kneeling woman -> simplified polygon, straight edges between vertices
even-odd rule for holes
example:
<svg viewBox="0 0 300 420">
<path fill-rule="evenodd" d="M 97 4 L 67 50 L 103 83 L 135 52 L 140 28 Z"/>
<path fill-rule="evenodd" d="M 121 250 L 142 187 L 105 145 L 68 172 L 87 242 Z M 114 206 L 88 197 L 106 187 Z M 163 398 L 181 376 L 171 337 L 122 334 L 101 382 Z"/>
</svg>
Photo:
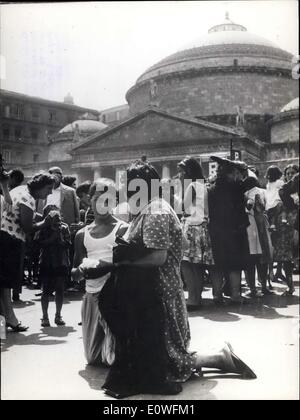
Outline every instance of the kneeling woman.
<svg viewBox="0 0 300 420">
<path fill-rule="evenodd" d="M 128 168 L 127 175 L 129 204 L 132 213 L 134 208 L 133 192 L 130 186 L 131 181 L 143 180 L 147 185 L 149 194 L 143 207 L 131 214 L 134 218 L 126 235 L 128 242 L 136 249 L 132 256 L 115 259 L 114 277 L 116 286 L 114 296 L 119 297 L 120 304 L 111 319 L 106 318 L 112 330 L 116 331 L 116 360 L 109 372 L 103 387 L 109 395 L 119 398 L 140 393 L 161 394 L 177 394 L 182 390 L 181 383 L 186 381 L 195 372 L 204 367 L 213 367 L 229 372 L 234 372 L 253 378 L 253 372 L 234 355 L 231 348 L 227 345 L 217 354 L 207 354 L 191 353 L 188 349 L 190 338 L 190 332 L 180 270 L 182 255 L 182 234 L 181 225 L 175 213 L 169 204 L 157 196 L 152 198 L 151 189 L 153 180 L 159 180 L 159 176 L 152 165 L 142 161 L 137 161 Z M 112 299 L 109 305 L 114 306 L 116 299 Z M 122 329 L 115 327 L 123 325 Z"/>
<path fill-rule="evenodd" d="M 114 338 L 101 314 L 98 305 L 99 294 L 110 274 L 112 263 L 112 249 L 115 243 L 116 234 L 121 235 L 127 230 L 127 225 L 123 222 L 116 219 L 112 214 L 112 210 L 109 199 L 105 202 L 101 199 L 101 195 L 105 192 L 106 197 L 111 194 L 111 202 L 114 202 L 116 195 L 114 183 L 110 180 L 104 178 L 100 178 L 93 183 L 90 189 L 91 205 L 95 218 L 94 222 L 80 230 L 75 237 L 75 244 L 74 267 L 72 271 L 73 279 L 80 280 L 84 278 L 83 273 L 84 269 L 93 267 L 93 264 L 98 266 L 100 260 L 101 269 L 96 278 L 89 278 L 85 276 L 86 280 L 86 292 L 83 299 L 82 306 L 82 331 L 85 356 L 88 364 L 94 365 L 103 363 L 109 366 L 114 362 Z"/>
</svg>

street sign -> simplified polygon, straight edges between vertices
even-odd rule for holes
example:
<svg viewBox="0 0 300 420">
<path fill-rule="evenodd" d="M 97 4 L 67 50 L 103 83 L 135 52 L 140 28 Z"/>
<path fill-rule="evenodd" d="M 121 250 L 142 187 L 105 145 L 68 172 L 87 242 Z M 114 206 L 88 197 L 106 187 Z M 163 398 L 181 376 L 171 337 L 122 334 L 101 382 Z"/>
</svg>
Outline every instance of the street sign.
<svg viewBox="0 0 300 420">
<path fill-rule="evenodd" d="M 217 169 L 218 165 L 217 162 L 209 162 L 209 177 L 212 177 L 216 175 L 217 173 Z"/>
<path fill-rule="evenodd" d="M 231 160 L 241 160 L 241 152 L 240 150 L 236 150 L 232 149 L 231 152 Z"/>
</svg>

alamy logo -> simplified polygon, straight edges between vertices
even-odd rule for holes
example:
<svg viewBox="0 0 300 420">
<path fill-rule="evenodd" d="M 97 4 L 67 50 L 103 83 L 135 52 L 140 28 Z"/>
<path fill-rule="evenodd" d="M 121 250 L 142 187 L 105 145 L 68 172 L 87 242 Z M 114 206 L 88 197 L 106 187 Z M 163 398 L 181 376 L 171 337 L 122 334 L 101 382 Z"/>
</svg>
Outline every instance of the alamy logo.
<svg viewBox="0 0 300 420">
<path fill-rule="evenodd" d="M 0 315 L 0 339 L 6 339 L 6 324 L 5 319 L 4 317 Z"/>
<path fill-rule="evenodd" d="M 185 210 L 191 207 L 196 200 L 200 200 L 204 201 L 204 179 L 199 179 L 194 181 L 190 179 L 184 179 L 182 183 L 179 179 L 173 179 L 166 183 L 158 179 L 152 179 L 150 186 L 143 178 L 136 178 L 127 183 L 127 175 L 125 170 L 122 175 L 123 185 L 127 186 L 126 199 L 132 215 L 138 215 L 149 201 L 159 196 L 170 205 L 174 204 L 174 210 L 176 214 L 183 214 Z M 98 214 L 106 214 L 108 210 L 116 208 L 117 204 L 117 198 L 115 186 L 111 186 L 100 183 L 96 189 L 97 193 L 97 198 L 96 207 Z M 181 203 L 184 196 L 184 207 Z M 163 204 L 161 203 L 162 208 L 160 210 L 164 212 Z M 156 212 L 158 210 L 156 206 L 153 210 Z M 178 201 L 173 199 L 178 197 Z"/>
</svg>

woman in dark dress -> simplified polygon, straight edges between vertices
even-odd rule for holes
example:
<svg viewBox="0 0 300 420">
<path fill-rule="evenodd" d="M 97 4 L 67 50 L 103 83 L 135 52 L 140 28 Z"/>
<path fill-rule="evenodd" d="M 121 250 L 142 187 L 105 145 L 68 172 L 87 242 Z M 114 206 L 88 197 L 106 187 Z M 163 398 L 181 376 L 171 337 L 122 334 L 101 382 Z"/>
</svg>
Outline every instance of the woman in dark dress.
<svg viewBox="0 0 300 420">
<path fill-rule="evenodd" d="M 255 378 L 255 374 L 238 358 L 233 354 L 231 346 L 227 344 L 219 353 L 205 355 L 189 351 L 190 331 L 180 271 L 180 266 L 183 255 L 182 248 L 182 229 L 178 218 L 169 204 L 158 196 L 151 197 L 152 181 L 159 181 L 159 177 L 155 169 L 149 164 L 138 160 L 127 169 L 128 202 L 132 211 L 135 191 L 129 194 L 131 181 L 144 180 L 149 191 L 144 196 L 145 200 L 136 213 L 123 241 L 128 244 L 129 251 L 125 251 L 121 257 L 115 249 L 114 256 L 114 274 L 102 290 L 101 303 L 104 317 L 116 339 L 116 360 L 110 370 L 103 387 L 108 394 L 118 398 L 141 393 L 160 394 L 178 394 L 182 389 L 182 384 L 203 367 L 216 368 L 226 372 L 240 373 L 249 378 Z"/>
<path fill-rule="evenodd" d="M 249 220 L 245 210 L 245 204 L 244 193 L 242 183 L 244 168 L 240 163 L 212 156 L 211 159 L 218 163 L 218 170 L 215 184 L 211 187 L 208 193 L 208 199 L 210 220 L 209 225 L 213 255 L 215 265 L 211 273 L 214 290 L 214 297 L 222 299 L 223 278 L 227 276 L 229 283 L 232 303 L 243 303 L 248 302 L 241 295 L 241 271 L 246 268 L 249 261 L 249 248 L 247 236 L 247 228 L 249 224 Z"/>
</svg>

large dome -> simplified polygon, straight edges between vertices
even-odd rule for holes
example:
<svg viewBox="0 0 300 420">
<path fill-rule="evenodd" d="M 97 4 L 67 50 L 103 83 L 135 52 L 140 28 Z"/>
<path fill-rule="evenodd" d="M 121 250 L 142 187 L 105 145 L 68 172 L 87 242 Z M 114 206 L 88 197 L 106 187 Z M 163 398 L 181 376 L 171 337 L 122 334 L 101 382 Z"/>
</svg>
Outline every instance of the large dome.
<svg viewBox="0 0 300 420">
<path fill-rule="evenodd" d="M 242 25 L 234 23 L 226 16 L 225 22 L 210 28 L 207 35 L 160 61 L 144 72 L 137 80 L 135 85 L 128 90 L 126 96 L 132 116 L 150 105 L 155 105 L 170 113 L 202 118 L 210 118 L 215 116 L 236 115 L 237 106 L 241 106 L 245 114 L 265 117 L 274 115 L 279 112 L 283 105 L 298 95 L 298 81 L 292 79 L 292 54 L 280 48 L 275 44 L 257 35 L 251 33 Z"/>
<path fill-rule="evenodd" d="M 159 75 L 171 72 L 206 66 L 209 67 L 219 65 L 220 62 L 216 63 L 208 58 L 224 57 L 223 65 L 232 65 L 232 60 L 228 61 L 229 56 L 243 57 L 246 65 L 245 56 L 254 56 L 272 59 L 273 66 L 288 68 L 292 55 L 278 47 L 276 44 L 258 35 L 248 32 L 244 26 L 233 23 L 227 16 L 224 22 L 209 29 L 208 34 L 186 45 L 179 51 L 163 59 L 148 69 L 138 78 L 137 83 Z M 271 61 L 267 64 L 271 65 Z"/>
<path fill-rule="evenodd" d="M 90 119 L 85 119 L 85 113 L 82 119 L 77 120 L 67 125 L 60 130 L 52 139 L 49 150 L 48 161 L 51 162 L 58 162 L 71 160 L 70 152 L 72 148 L 75 144 L 91 135 L 96 133 L 107 128 L 107 125 L 99 121 Z"/>
<path fill-rule="evenodd" d="M 275 144 L 285 143 L 288 145 L 292 142 L 299 143 L 299 96 L 291 101 L 281 108 L 280 112 L 273 117 L 270 121 L 271 129 L 271 143 L 277 143 Z M 296 152 L 292 152 L 293 157 L 299 153 Z M 296 149 L 298 151 L 298 145 Z"/>
<path fill-rule="evenodd" d="M 67 125 L 59 131 L 59 134 L 69 133 L 73 133 L 78 129 L 80 133 L 82 133 L 91 134 L 102 130 L 107 127 L 107 125 L 99 121 L 91 120 L 77 120 Z"/>
</svg>

